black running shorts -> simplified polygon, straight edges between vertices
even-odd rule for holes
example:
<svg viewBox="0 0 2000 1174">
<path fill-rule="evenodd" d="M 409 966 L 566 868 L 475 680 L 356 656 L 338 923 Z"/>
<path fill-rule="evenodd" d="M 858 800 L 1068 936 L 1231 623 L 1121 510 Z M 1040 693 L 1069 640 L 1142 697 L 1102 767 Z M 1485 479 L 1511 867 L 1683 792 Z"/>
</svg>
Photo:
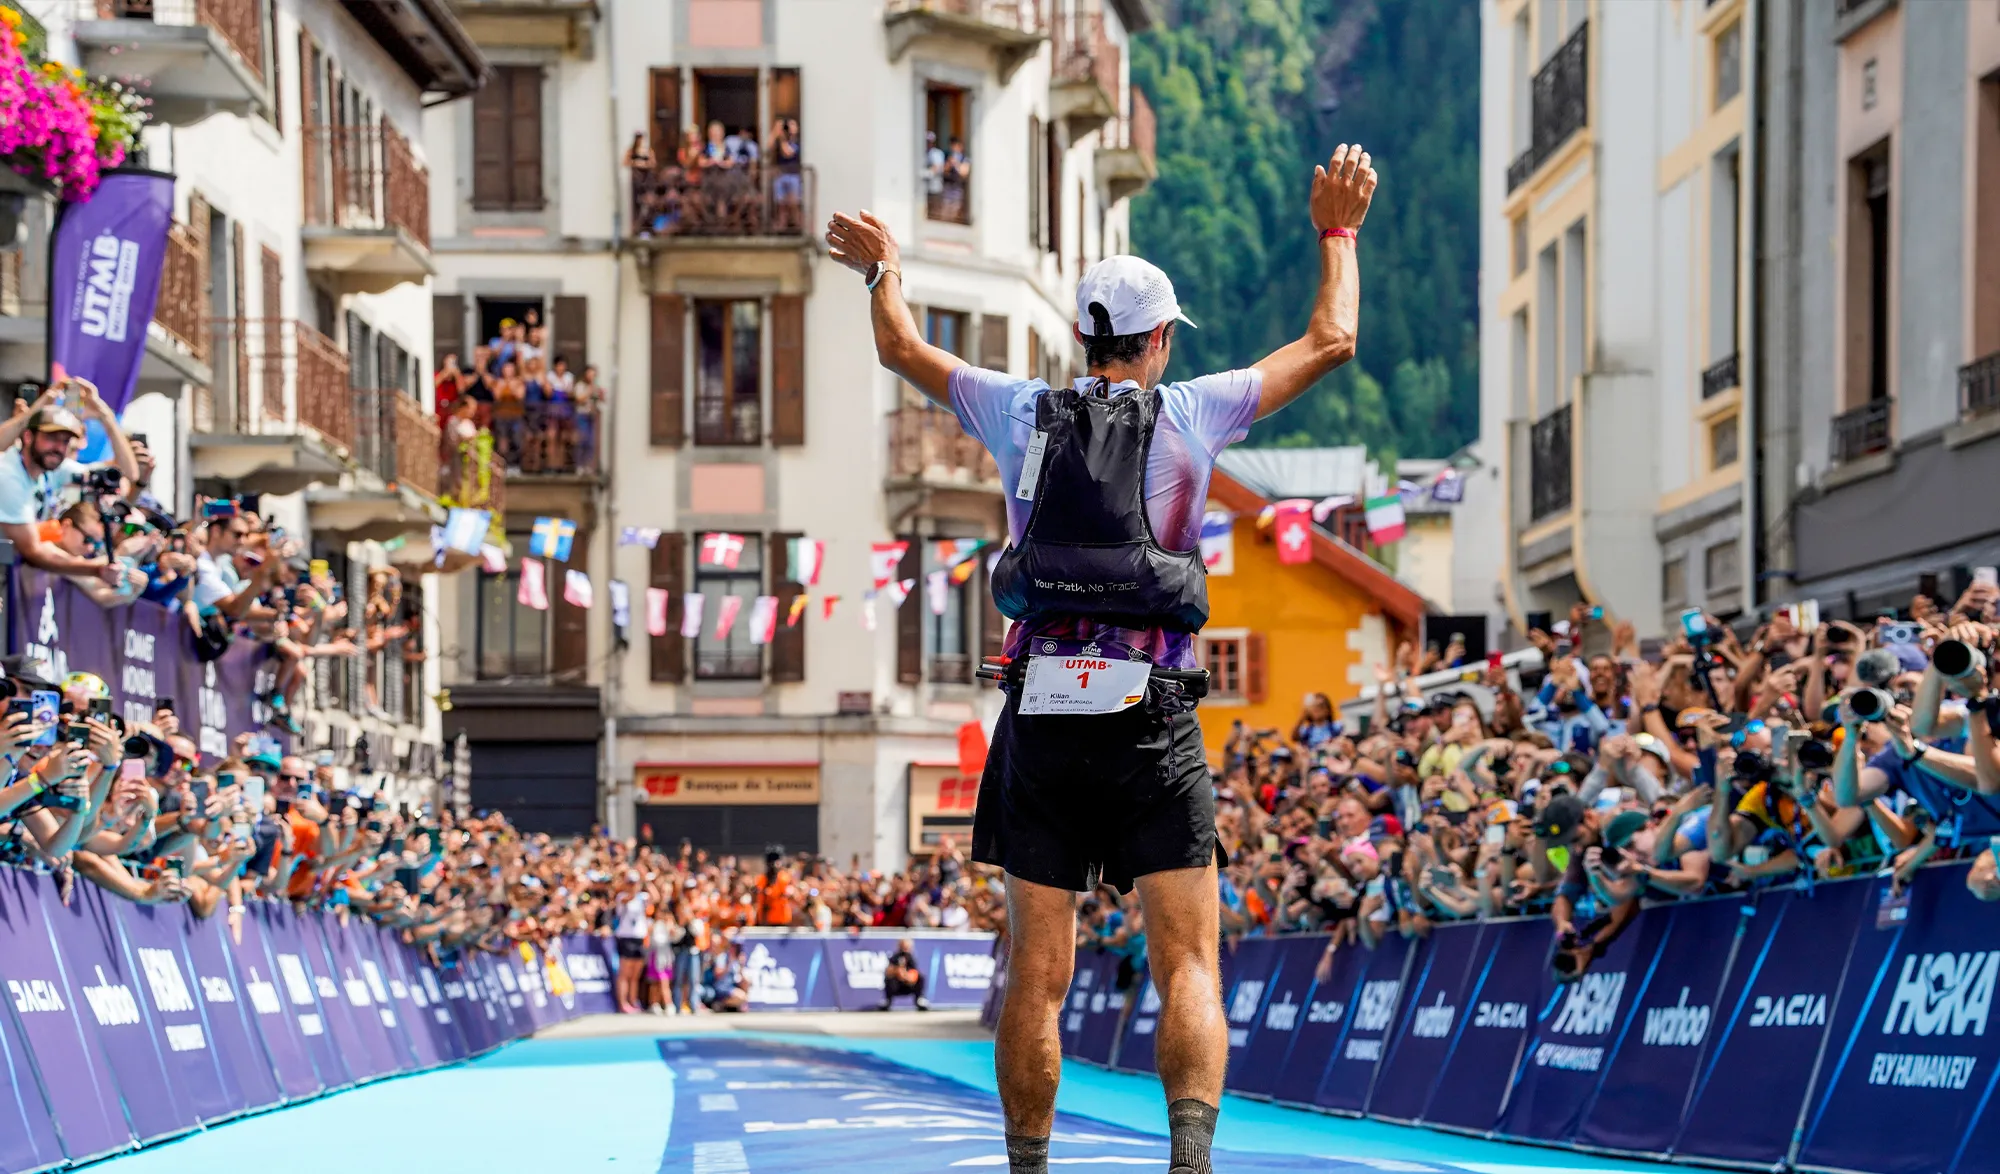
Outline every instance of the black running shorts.
<svg viewBox="0 0 2000 1174">
<path fill-rule="evenodd" d="M 1019 715 L 1017 693 L 1011 692 L 994 732 L 978 797 L 972 841 L 973 859 L 1034 883 L 1085 893 L 1101 882 L 1129 892 L 1136 878 L 1163 871 L 1204 866 L 1218 859 L 1213 789 L 1198 719 L 1192 708 L 1173 714 L 1161 712 L 1153 699 L 1118 713 L 1098 715 Z"/>
</svg>

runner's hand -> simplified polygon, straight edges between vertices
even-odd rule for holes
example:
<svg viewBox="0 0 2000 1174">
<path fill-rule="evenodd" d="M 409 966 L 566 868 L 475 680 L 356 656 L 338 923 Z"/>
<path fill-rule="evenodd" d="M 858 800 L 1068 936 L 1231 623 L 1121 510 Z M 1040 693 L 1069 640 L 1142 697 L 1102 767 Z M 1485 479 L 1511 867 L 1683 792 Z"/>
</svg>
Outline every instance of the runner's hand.
<svg viewBox="0 0 2000 1174">
<path fill-rule="evenodd" d="M 1322 231 L 1339 228 L 1359 229 L 1364 221 L 1377 184 L 1377 172 L 1371 167 L 1370 156 L 1358 145 L 1341 144 L 1325 167 L 1316 167 L 1310 197 L 1311 215 L 1314 227 Z"/>
<path fill-rule="evenodd" d="M 830 255 L 841 264 L 865 276 L 876 261 L 886 262 L 888 267 L 899 269 L 899 250 L 887 225 L 863 209 L 856 218 L 836 212 L 827 227 L 826 238 Z"/>
</svg>

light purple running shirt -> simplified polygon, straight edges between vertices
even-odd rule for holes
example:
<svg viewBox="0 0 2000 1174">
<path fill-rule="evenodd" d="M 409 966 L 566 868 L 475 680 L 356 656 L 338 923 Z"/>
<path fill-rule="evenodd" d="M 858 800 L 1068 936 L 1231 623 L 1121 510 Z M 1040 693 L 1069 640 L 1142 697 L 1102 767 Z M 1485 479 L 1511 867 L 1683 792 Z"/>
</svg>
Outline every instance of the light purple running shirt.
<svg viewBox="0 0 2000 1174">
<path fill-rule="evenodd" d="M 1159 545 L 1172 551 L 1196 548 L 1215 457 L 1228 445 L 1243 440 L 1255 417 L 1261 393 L 1262 374 L 1254 369 L 1240 369 L 1160 386 L 1162 400 L 1144 479 L 1147 515 Z M 1036 399 L 1049 386 L 1042 380 L 1021 380 L 1005 373 L 969 366 L 954 370 L 949 381 L 950 398 L 962 427 L 993 454 L 1005 489 L 1010 540 L 1019 544 L 1033 503 L 1014 497 L 1036 417 Z M 1012 624 L 1007 641 L 1007 655 L 1019 657 L 1029 636 L 1115 641 L 1147 654 L 1155 663 L 1171 668 L 1196 668 L 1191 635 L 1158 629 L 1130 630 L 1074 618 L 1032 624 Z M 1137 390 L 1135 381 L 1114 383 L 1113 394 Z M 1095 385 L 1092 377 L 1078 378 L 1078 389 Z"/>
</svg>

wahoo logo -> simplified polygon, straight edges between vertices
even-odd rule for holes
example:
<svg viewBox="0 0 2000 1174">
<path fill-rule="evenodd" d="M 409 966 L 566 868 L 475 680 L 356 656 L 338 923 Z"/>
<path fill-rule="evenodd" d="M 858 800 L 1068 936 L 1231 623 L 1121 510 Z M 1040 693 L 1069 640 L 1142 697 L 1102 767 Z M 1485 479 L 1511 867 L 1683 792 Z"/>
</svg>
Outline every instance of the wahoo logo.
<svg viewBox="0 0 2000 1174">
<path fill-rule="evenodd" d="M 62 1012 L 68 1009 L 62 997 L 61 989 L 55 982 L 48 980 L 29 980 L 25 981 L 9 980 L 6 984 L 17 1013 Z"/>
<path fill-rule="evenodd" d="M 141 947 L 136 952 L 156 1009 L 164 1013 L 181 1013 L 195 1010 L 195 1004 L 172 952 L 162 949 Z"/>
<path fill-rule="evenodd" d="M 1410 1033 L 1417 1038 L 1432 1039 L 1441 1039 L 1449 1036 L 1456 1013 L 1455 1007 L 1446 1005 L 1446 993 L 1439 991 L 1435 1004 L 1417 1009 Z"/>
<path fill-rule="evenodd" d="M 212 1004 L 237 1002 L 234 987 L 227 978 L 211 977 L 198 977 L 204 1002 Z"/>
<path fill-rule="evenodd" d="M 995 959 L 988 955 L 945 953 L 942 960 L 946 986 L 951 989 L 966 990 L 989 990 L 996 969 Z"/>
<path fill-rule="evenodd" d="M 1390 1022 L 1401 985 L 1401 980 L 1379 980 L 1365 983 L 1358 998 L 1354 1030 L 1372 1032 L 1385 1030 Z"/>
<path fill-rule="evenodd" d="M 751 985 L 749 1000 L 754 1003 L 791 1006 L 798 1004 L 799 998 L 795 973 L 791 968 L 779 966 L 766 945 L 760 942 L 754 945 L 745 964 L 745 970 Z"/>
<path fill-rule="evenodd" d="M 1688 1047 L 1700 1044 L 1705 1037 L 1711 1016 L 1710 1008 L 1706 1005 L 1688 1006 L 1689 988 L 1682 987 L 1676 1005 L 1650 1008 L 1646 1011 L 1643 1032 L 1643 1043 L 1650 1046 Z"/>
<path fill-rule="evenodd" d="M 1996 973 L 2000 973 L 2000 951 L 1906 955 L 1882 1029 L 1885 1034 L 1950 1035 L 1984 1035 L 1995 990 Z"/>
<path fill-rule="evenodd" d="M 1340 1022 L 1345 1015 L 1345 1004 L 1336 1000 L 1316 1000 L 1309 1004 L 1305 1021 L 1310 1024 L 1330 1024 Z"/>
<path fill-rule="evenodd" d="M 254 966 L 249 972 L 249 979 L 245 984 L 245 989 L 254 1010 L 261 1015 L 278 1014 L 281 1010 L 281 1005 L 274 985 L 260 977 Z M 309 990 L 307 1001 L 310 1002 Z"/>
<path fill-rule="evenodd" d="M 1587 974 L 1570 987 L 1563 1006 L 1550 1030 L 1555 1034 L 1600 1035 L 1610 1032 L 1614 1024 L 1626 981 L 1625 972 L 1606 974 Z"/>
<path fill-rule="evenodd" d="M 1513 1002 L 1481 1002 L 1476 1009 L 1473 1026 L 1480 1028 L 1494 1028 L 1525 1029 L 1528 1024 L 1528 1009 L 1526 1004 Z"/>
<path fill-rule="evenodd" d="M 313 980 L 319 996 L 323 1000 L 330 1000 L 338 998 L 340 994 L 340 987 L 329 975 L 315 975 Z"/>
<path fill-rule="evenodd" d="M 1753 1003 L 1753 1012 L 1749 1023 L 1750 1027 L 1777 1027 L 1824 1026 L 1827 1021 L 1826 996 L 1801 994 L 1792 996 L 1758 996 Z"/>
<path fill-rule="evenodd" d="M 106 232 L 94 238 L 84 262 L 84 279 L 79 285 L 77 310 L 80 331 L 87 336 L 114 342 L 126 341 L 130 328 L 130 303 L 137 284 L 140 248 L 137 242 Z"/>
<path fill-rule="evenodd" d="M 842 962 L 846 982 L 850 990 L 879 990 L 883 989 L 888 954 L 884 951 L 870 950 L 849 950 L 843 955 Z M 1086 971 L 1078 977 L 1086 983 L 1091 972 Z"/>
<path fill-rule="evenodd" d="M 1238 983 L 1233 993 L 1227 1017 L 1231 1023 L 1247 1023 L 1254 1019 L 1266 986 L 1265 980 L 1245 980 Z"/>
<path fill-rule="evenodd" d="M 1268 1005 L 1263 1023 L 1267 1030 L 1289 1032 L 1294 1030 L 1300 1009 L 1299 1004 L 1293 1002 L 1291 990 L 1287 990 L 1281 993 L 1281 1001 L 1274 1001 Z"/>
<path fill-rule="evenodd" d="M 140 1024 L 141 1016 L 137 1000 L 126 985 L 110 983 L 101 966 L 95 968 L 97 985 L 83 987 L 83 994 L 97 1022 L 102 1026 L 124 1026 Z"/>
</svg>

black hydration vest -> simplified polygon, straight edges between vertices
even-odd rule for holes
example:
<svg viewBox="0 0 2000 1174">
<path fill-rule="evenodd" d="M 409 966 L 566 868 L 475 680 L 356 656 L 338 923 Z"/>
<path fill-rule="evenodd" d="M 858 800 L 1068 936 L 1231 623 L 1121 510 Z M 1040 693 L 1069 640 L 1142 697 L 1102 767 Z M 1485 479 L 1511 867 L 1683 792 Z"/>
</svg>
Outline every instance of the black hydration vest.
<svg viewBox="0 0 2000 1174">
<path fill-rule="evenodd" d="M 1074 617 L 1121 628 L 1196 632 L 1207 620 L 1206 568 L 1198 548 L 1170 552 L 1156 541 L 1145 508 L 1144 478 L 1162 397 L 1156 388 L 1106 396 L 1109 382 L 1100 379 L 1094 392 L 1052 387 L 1037 399 L 1036 429 L 1044 438 L 1038 472 L 1031 444 L 1023 479 L 1033 478 L 1034 502 L 1020 542 L 1001 555 L 992 575 L 992 593 L 1000 613 L 1020 623 Z"/>
</svg>

